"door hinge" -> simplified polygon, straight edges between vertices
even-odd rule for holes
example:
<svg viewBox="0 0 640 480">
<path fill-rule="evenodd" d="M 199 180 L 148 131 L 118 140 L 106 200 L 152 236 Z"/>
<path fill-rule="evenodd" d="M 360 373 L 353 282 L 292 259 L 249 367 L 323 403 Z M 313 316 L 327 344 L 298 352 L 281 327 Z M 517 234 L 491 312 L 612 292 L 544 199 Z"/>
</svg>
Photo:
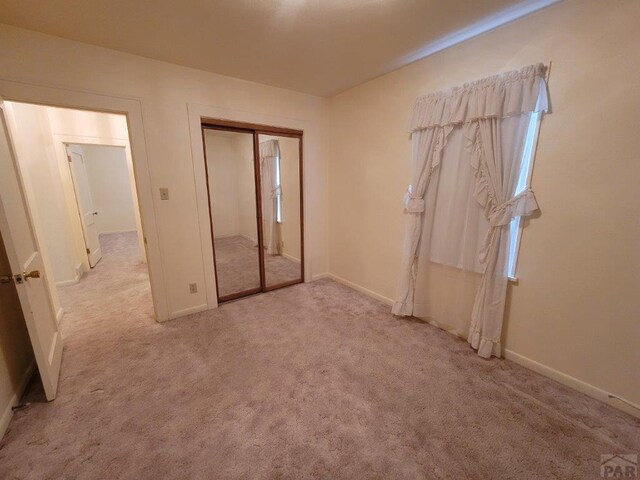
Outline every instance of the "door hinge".
<svg viewBox="0 0 640 480">
<path fill-rule="evenodd" d="M 86 248 L 86 253 L 88 254 L 92 253 L 91 252 L 89 248 Z"/>
<path fill-rule="evenodd" d="M 70 155 L 67 155 L 68 162 L 71 163 L 72 161 L 72 159 Z"/>
</svg>

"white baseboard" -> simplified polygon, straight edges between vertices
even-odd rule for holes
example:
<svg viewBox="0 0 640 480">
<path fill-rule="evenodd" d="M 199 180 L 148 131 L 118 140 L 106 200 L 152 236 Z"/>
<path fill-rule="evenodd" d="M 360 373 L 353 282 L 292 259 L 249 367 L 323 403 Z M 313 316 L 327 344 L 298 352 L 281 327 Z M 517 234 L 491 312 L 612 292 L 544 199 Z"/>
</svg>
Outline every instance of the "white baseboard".
<svg viewBox="0 0 640 480">
<path fill-rule="evenodd" d="M 323 272 L 325 273 L 316 274 L 311 277 L 311 281 L 316 281 L 325 278 L 329 278 L 329 273 L 327 272 Z"/>
<path fill-rule="evenodd" d="M 360 285 L 338 276 L 328 272 L 327 277 L 332 279 L 337 282 L 343 284 L 361 292 L 386 304 L 390 306 L 395 302 L 391 299 L 375 292 Z"/>
<path fill-rule="evenodd" d="M 0 418 L 0 439 L 2 439 L 8 427 L 13 415 L 12 407 L 18 404 L 27 386 L 30 379 L 36 368 L 35 361 L 33 361 L 25 371 L 16 390 L 13 395 L 9 403 L 3 408 L 2 415 Z"/>
<path fill-rule="evenodd" d="M 505 358 L 571 388 L 603 402 L 636 417 L 640 418 L 640 406 L 628 400 L 620 398 L 601 389 L 529 358 L 505 348 L 503 353 Z M 321 278 L 330 278 L 338 282 L 361 292 L 388 305 L 393 305 L 393 300 L 355 283 L 330 273 L 324 273 L 313 276 L 313 280 L 318 280 Z M 455 332 L 447 332 L 455 335 Z M 435 322 L 428 322 L 433 325 Z M 434 326 L 441 328 L 437 325 Z"/>
<path fill-rule="evenodd" d="M 206 304 L 203 304 L 192 307 L 190 307 L 183 309 L 170 313 L 168 320 L 172 320 L 192 314 L 201 312 L 209 309 L 209 306 Z"/>
<path fill-rule="evenodd" d="M 71 280 L 67 280 L 56 282 L 55 285 L 57 287 L 63 287 L 77 284 L 79 281 L 79 277 L 76 276 L 76 278 Z"/>
<path fill-rule="evenodd" d="M 301 263 L 301 260 L 298 258 L 292 256 L 283 252 L 281 255 L 285 258 L 286 258 L 296 263 Z"/>
<path fill-rule="evenodd" d="M 60 281 L 55 283 L 55 287 L 63 287 L 77 284 L 85 273 L 83 266 L 81 263 L 74 268 L 75 276 L 73 279 Z"/>
<path fill-rule="evenodd" d="M 618 397 L 606 391 L 566 374 L 538 362 L 508 349 L 504 349 L 503 355 L 505 359 L 510 360 L 522 366 L 554 380 L 571 388 L 610 405 L 634 416 L 640 418 L 640 406 L 630 401 Z"/>
</svg>

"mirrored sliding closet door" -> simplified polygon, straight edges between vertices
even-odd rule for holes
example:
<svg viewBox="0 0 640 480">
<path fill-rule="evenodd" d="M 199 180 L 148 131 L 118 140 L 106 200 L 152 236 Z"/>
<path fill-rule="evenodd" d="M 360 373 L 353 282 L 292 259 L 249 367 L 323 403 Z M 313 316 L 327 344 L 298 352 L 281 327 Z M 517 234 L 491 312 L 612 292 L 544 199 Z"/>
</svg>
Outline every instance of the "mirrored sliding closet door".
<svg viewBox="0 0 640 480">
<path fill-rule="evenodd" d="M 211 121 L 202 124 L 204 146 L 218 302 L 222 302 L 299 283 L 304 280 L 304 260 L 302 182 L 302 132 L 280 128 Z"/>
</svg>

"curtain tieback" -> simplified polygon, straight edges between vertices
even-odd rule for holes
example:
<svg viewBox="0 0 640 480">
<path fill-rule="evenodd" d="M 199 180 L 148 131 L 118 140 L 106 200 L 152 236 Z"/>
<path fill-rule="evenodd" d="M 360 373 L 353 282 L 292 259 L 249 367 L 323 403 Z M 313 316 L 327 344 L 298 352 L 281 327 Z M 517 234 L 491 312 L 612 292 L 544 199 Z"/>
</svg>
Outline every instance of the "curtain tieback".
<svg viewBox="0 0 640 480">
<path fill-rule="evenodd" d="M 492 246 L 496 240 L 499 231 L 499 227 L 509 224 L 512 219 L 519 216 L 526 216 L 539 209 L 532 189 L 528 188 L 522 192 L 505 202 L 492 209 L 488 219 L 491 228 L 487 231 L 482 247 L 479 252 L 479 263 L 485 267 L 489 258 L 489 254 Z"/>
<path fill-rule="evenodd" d="M 403 199 L 403 204 L 405 208 L 408 213 L 420 213 L 424 212 L 425 208 L 425 202 L 422 196 L 414 195 L 413 192 L 412 185 L 409 185 Z"/>
<path fill-rule="evenodd" d="M 508 224 L 515 217 L 528 215 L 537 210 L 538 210 L 538 205 L 532 190 L 529 187 L 522 192 L 503 203 L 490 210 L 488 221 L 492 227 L 497 227 Z"/>
</svg>

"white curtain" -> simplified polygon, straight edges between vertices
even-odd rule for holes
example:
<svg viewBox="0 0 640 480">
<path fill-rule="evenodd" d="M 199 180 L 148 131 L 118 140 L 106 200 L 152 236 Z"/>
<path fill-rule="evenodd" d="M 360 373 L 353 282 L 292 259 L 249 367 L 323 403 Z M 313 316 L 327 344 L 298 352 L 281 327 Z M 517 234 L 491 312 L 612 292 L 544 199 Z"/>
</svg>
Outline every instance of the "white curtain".
<svg viewBox="0 0 640 480">
<path fill-rule="evenodd" d="M 414 107 L 410 126 L 413 145 L 412 182 L 405 200 L 408 215 L 402 268 L 397 295 L 392 311 L 397 315 L 414 315 L 414 299 L 420 252 L 426 253 L 429 264 L 437 266 L 439 278 L 452 278 L 456 274 L 447 268 L 470 273 L 459 276 L 467 287 L 479 276 L 479 285 L 473 304 L 467 338 L 481 357 L 500 356 L 500 340 L 508 275 L 507 268 L 509 225 L 514 217 L 529 215 L 539 208 L 528 184 L 521 193 L 516 190 L 521 174 L 522 155 L 532 112 L 544 112 L 548 107 L 543 65 L 539 64 L 492 77 L 418 99 Z M 437 289 L 438 285 L 431 280 L 428 288 Z M 449 162 L 445 168 L 440 162 Z"/>
<path fill-rule="evenodd" d="M 282 189 L 278 172 L 278 165 L 280 153 L 278 140 L 270 140 L 259 144 L 260 151 L 261 195 L 264 237 L 264 241 L 266 253 L 270 255 L 280 255 L 282 248 L 280 225 L 277 220 L 277 203 L 282 194 Z"/>
<path fill-rule="evenodd" d="M 405 195 L 404 201 L 405 209 L 408 214 L 403 253 L 402 274 L 399 285 L 396 300 L 392 308 L 392 312 L 397 315 L 408 316 L 412 315 L 417 271 L 418 253 L 422 234 L 424 215 L 426 208 L 425 196 L 431 180 L 432 174 L 440 162 L 445 136 L 445 128 L 438 126 L 433 128 L 416 131 L 411 137 L 413 150 L 412 157 L 412 182 Z M 428 210 L 433 211 L 433 202 L 430 202 Z"/>
</svg>

